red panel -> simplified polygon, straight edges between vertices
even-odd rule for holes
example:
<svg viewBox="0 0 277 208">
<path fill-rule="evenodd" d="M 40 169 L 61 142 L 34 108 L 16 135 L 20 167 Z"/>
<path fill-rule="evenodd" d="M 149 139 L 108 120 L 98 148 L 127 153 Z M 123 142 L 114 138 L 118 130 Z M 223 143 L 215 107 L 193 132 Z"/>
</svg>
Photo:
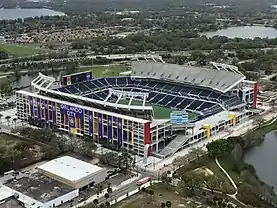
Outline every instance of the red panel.
<svg viewBox="0 0 277 208">
<path fill-rule="evenodd" d="M 144 125 L 144 145 L 149 144 L 150 146 L 150 122 L 146 123 Z M 148 152 L 148 156 L 150 156 L 150 148 L 149 146 Z"/>
<path fill-rule="evenodd" d="M 253 103 L 252 107 L 255 108 L 257 107 L 257 101 L 258 87 L 258 83 L 257 81 L 254 85 L 254 92 L 253 99 Z"/>
</svg>

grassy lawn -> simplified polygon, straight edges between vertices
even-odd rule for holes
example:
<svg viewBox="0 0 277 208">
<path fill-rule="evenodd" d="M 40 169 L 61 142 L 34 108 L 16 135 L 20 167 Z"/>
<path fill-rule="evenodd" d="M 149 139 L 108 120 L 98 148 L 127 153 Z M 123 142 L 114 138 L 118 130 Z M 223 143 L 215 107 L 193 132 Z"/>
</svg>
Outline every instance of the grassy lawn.
<svg viewBox="0 0 277 208">
<path fill-rule="evenodd" d="M 118 64 L 120 65 L 101 66 L 93 67 L 84 67 L 80 68 L 80 71 L 92 71 L 93 77 L 104 77 L 119 76 L 120 73 L 123 72 L 130 70 L 128 66 L 123 64 Z"/>
<path fill-rule="evenodd" d="M 179 208 L 180 206 L 188 208 L 196 207 L 197 204 L 194 202 L 181 197 L 181 196 L 176 193 L 176 188 L 172 186 L 164 184 L 154 184 L 150 187 L 146 189 L 151 189 L 155 192 L 154 193 L 153 197 L 152 197 L 146 193 L 141 193 L 141 192 L 128 198 L 128 199 L 121 202 L 117 204 L 112 206 L 112 207 L 121 208 L 159 208 L 162 202 L 166 203 L 166 201 L 171 201 L 172 203 L 172 208 Z"/>
<path fill-rule="evenodd" d="M 226 158 L 220 158 L 218 159 L 223 168 L 227 171 L 230 176 L 238 186 L 240 183 L 240 176 L 238 172 L 237 174 L 237 172 L 232 169 L 234 169 L 234 165 L 235 165 L 233 160 L 230 158 L 224 157 Z"/>
<path fill-rule="evenodd" d="M 229 184 L 227 192 L 231 194 L 235 193 L 235 190 L 229 180 L 226 176 L 220 169 L 217 165 L 214 160 L 211 159 L 209 160 L 205 163 L 205 167 L 209 168 L 220 180 Z M 229 172 L 228 172 L 234 181 L 235 180 Z M 220 160 L 219 162 L 221 162 Z M 223 191 L 222 189 L 221 191 Z"/>
<path fill-rule="evenodd" d="M 0 134 L 0 149 L 6 149 L 14 147 L 15 145 L 22 142 L 21 140 L 14 136 L 4 134 Z"/>
<path fill-rule="evenodd" d="M 216 188 L 217 190 L 222 191 L 228 191 L 226 192 L 232 194 L 236 191 L 235 190 L 229 180 L 226 176 L 220 169 L 215 162 L 215 160 L 211 158 L 206 155 L 206 156 L 201 157 L 199 161 L 192 162 L 188 164 L 185 165 L 178 170 L 177 171 L 177 176 L 180 177 L 186 172 L 192 170 L 194 170 L 200 167 L 204 169 L 204 168 L 208 168 L 209 170 L 213 172 L 213 173 L 222 183 L 226 183 L 227 187 L 223 190 L 223 188 L 221 185 Z"/>
<path fill-rule="evenodd" d="M 0 51 L 1 49 L 9 53 L 10 55 L 18 57 L 28 56 L 38 54 L 44 52 L 42 49 L 37 49 L 39 48 L 34 47 L 34 45 L 25 45 L 7 44 L 0 44 Z"/>
</svg>

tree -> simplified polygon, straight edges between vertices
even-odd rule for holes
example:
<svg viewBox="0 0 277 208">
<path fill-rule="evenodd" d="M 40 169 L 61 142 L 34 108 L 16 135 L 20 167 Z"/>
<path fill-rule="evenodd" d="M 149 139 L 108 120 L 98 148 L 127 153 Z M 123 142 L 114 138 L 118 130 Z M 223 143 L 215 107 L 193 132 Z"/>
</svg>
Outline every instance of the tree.
<svg viewBox="0 0 277 208">
<path fill-rule="evenodd" d="M 107 192 L 111 198 L 112 195 L 112 188 L 110 187 L 108 187 Z"/>
<path fill-rule="evenodd" d="M 212 194 L 214 194 L 214 191 L 217 186 L 218 188 L 220 184 L 219 184 L 220 182 L 218 178 L 214 175 L 210 175 L 206 177 L 205 178 L 205 184 L 207 187 L 208 188 L 211 190 Z"/>
<path fill-rule="evenodd" d="M 3 114 L 0 114 L 0 122 L 2 125 L 2 120 Z"/>
<path fill-rule="evenodd" d="M 163 173 L 162 173 L 161 177 L 161 181 L 164 183 L 169 184 L 171 182 L 171 178 L 167 176 L 169 175 L 165 172 Z"/>
<path fill-rule="evenodd" d="M 177 167 L 179 169 L 184 163 L 185 165 L 185 161 L 186 162 L 184 157 L 179 156 L 177 157 L 173 160 L 172 164 L 174 171 Z"/>
<path fill-rule="evenodd" d="M 212 157 L 221 157 L 225 155 L 230 154 L 233 148 L 233 144 L 228 141 L 229 140 L 224 139 L 220 139 L 211 142 L 206 145 L 206 147 L 208 150 L 208 154 Z"/>
<path fill-rule="evenodd" d="M 13 164 L 18 156 L 19 157 L 21 154 L 22 153 L 18 150 L 13 148 L 8 148 L 5 153 L 5 156 L 10 159 Z"/>
<path fill-rule="evenodd" d="M 16 124 L 17 118 L 13 118 L 13 120 L 12 120 L 14 124 L 14 128 L 16 128 Z"/>
<path fill-rule="evenodd" d="M 169 208 L 172 206 L 172 202 L 171 201 L 167 201 L 166 203 L 166 207 Z"/>
<path fill-rule="evenodd" d="M 94 205 L 97 206 L 99 202 L 98 199 L 94 199 L 93 202 Z"/>
<path fill-rule="evenodd" d="M 197 158 L 198 162 L 200 160 L 200 156 L 204 155 L 205 153 L 205 152 L 202 148 L 198 147 L 199 148 L 191 148 L 190 152 L 189 153 L 189 158 L 193 158 L 193 159 Z"/>
<path fill-rule="evenodd" d="M 105 204 L 103 202 L 101 205 L 100 203 L 100 208 L 105 208 Z"/>
<path fill-rule="evenodd" d="M 10 79 L 1 79 L 0 82 L 0 91 L 1 95 L 8 95 L 12 94 L 12 84 Z"/>
<path fill-rule="evenodd" d="M 146 188 L 144 186 L 143 188 L 142 186 L 141 191 L 143 195 L 143 199 L 145 196 Z"/>
<path fill-rule="evenodd" d="M 152 202 L 153 198 L 154 192 L 151 188 L 148 192 L 149 196 L 150 194 L 151 200 Z"/>
<path fill-rule="evenodd" d="M 108 193 L 105 193 L 104 198 L 105 196 L 106 201 L 107 201 L 109 197 L 110 197 Z"/>
<path fill-rule="evenodd" d="M 112 193 L 112 189 L 113 188 L 109 187 L 108 186 L 107 193 L 111 194 Z"/>
<path fill-rule="evenodd" d="M 11 116 L 6 116 L 5 118 L 7 121 L 8 127 L 10 123 Z"/>
<path fill-rule="evenodd" d="M 165 208 L 166 206 L 166 205 L 163 201 L 160 205 L 161 208 Z"/>
<path fill-rule="evenodd" d="M 275 100 L 271 100 L 270 103 L 270 107 L 271 105 L 272 110 L 275 110 Z"/>
<path fill-rule="evenodd" d="M 106 207 L 109 208 L 110 206 L 110 202 L 106 201 L 108 202 L 105 202 Z"/>
<path fill-rule="evenodd" d="M 99 184 L 98 184 L 95 186 L 96 192 L 99 196 L 100 192 L 101 194 L 103 190 L 103 186 Z"/>
<path fill-rule="evenodd" d="M 187 171 L 189 172 L 185 172 L 181 178 L 185 185 L 189 190 L 189 196 L 191 196 L 195 188 L 200 187 L 204 180 L 203 179 L 202 175 L 197 174 L 193 171 Z"/>
<path fill-rule="evenodd" d="M 255 116 L 255 117 L 252 124 L 257 128 L 259 129 L 259 127 L 260 129 L 263 124 L 264 124 L 265 120 L 261 115 L 259 115 Z"/>
</svg>

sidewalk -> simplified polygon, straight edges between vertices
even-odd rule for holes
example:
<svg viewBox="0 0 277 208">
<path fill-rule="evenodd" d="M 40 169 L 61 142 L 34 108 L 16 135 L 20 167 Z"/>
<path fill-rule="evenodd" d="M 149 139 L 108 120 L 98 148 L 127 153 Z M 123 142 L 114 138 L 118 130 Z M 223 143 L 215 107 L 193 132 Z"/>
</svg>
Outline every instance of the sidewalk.
<svg viewBox="0 0 277 208">
<path fill-rule="evenodd" d="M 93 203 L 94 198 L 95 199 L 98 199 L 102 197 L 104 197 L 105 193 L 107 193 L 107 189 L 104 189 L 99 195 L 95 194 L 97 195 L 92 195 L 91 197 L 84 201 L 72 207 L 75 208 L 81 207 L 87 205 L 85 204 Z M 112 192 L 114 192 L 119 189 L 138 180 L 139 179 L 141 175 L 139 173 L 139 176 L 131 178 L 123 182 L 118 186 L 111 186 L 112 190 Z"/>
</svg>

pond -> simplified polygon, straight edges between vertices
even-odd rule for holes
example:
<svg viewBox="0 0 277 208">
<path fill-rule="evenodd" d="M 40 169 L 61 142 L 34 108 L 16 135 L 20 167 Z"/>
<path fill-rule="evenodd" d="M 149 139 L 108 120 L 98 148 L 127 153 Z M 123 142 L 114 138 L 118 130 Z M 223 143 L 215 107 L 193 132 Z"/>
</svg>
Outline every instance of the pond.
<svg viewBox="0 0 277 208">
<path fill-rule="evenodd" d="M 0 20 L 5 20 L 16 19 L 20 18 L 23 19 L 28 17 L 47 16 L 61 16 L 65 15 L 64 13 L 48 9 L 43 8 L 29 9 L 20 8 L 17 8 L 13 9 L 0 9 Z"/>
<path fill-rule="evenodd" d="M 225 36 L 229 38 L 233 38 L 237 37 L 242 38 L 250 38 L 252 39 L 256 37 L 265 38 L 276 38 L 277 36 L 277 29 L 271 28 L 272 27 L 254 26 L 246 26 L 242 27 L 232 27 L 215 31 L 203 33 L 200 34 L 208 37 L 219 36 Z"/>
<path fill-rule="evenodd" d="M 264 141 L 258 146 L 256 146 L 247 151 L 244 157 L 244 162 L 253 165 L 260 180 L 271 186 L 274 186 L 275 193 L 277 193 L 277 156 L 276 152 L 277 146 L 277 131 L 273 131 L 271 132 L 266 134 L 265 137 Z"/>
</svg>

